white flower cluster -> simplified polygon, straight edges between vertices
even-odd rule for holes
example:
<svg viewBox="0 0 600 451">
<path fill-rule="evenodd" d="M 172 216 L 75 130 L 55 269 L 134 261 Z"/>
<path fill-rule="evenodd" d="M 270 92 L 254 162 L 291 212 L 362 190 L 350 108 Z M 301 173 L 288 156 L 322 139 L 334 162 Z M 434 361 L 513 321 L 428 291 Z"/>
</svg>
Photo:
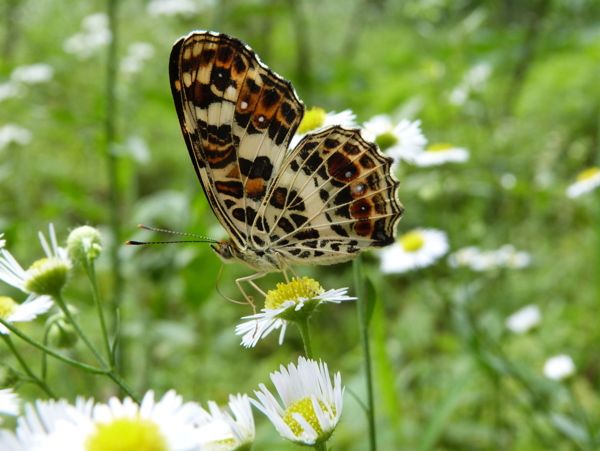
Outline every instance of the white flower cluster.
<svg viewBox="0 0 600 451">
<path fill-rule="evenodd" d="M 47 82 L 51 80 L 54 74 L 54 70 L 49 64 L 41 63 L 26 65 L 16 67 L 11 73 L 10 80 L 0 84 L 0 102 L 9 98 L 23 97 L 27 91 L 27 85 L 39 84 Z"/>
<path fill-rule="evenodd" d="M 198 13 L 211 6 L 214 2 L 214 0 L 152 0 L 147 7 L 148 14 L 151 16 L 173 16 L 177 15 L 190 16 Z"/>
<path fill-rule="evenodd" d="M 82 31 L 66 39 L 63 45 L 64 51 L 75 55 L 82 60 L 87 59 L 96 54 L 98 50 L 108 45 L 112 39 L 112 34 L 109 28 L 109 20 L 107 15 L 103 13 L 96 13 L 85 17 L 82 21 Z"/>
<path fill-rule="evenodd" d="M 473 91 L 474 92 L 481 92 L 485 88 L 485 84 L 492 72 L 492 68 L 490 64 L 486 63 L 479 63 L 469 69 L 458 86 L 456 86 L 450 94 L 449 99 L 450 103 L 459 106 L 464 105 Z"/>
<path fill-rule="evenodd" d="M 143 42 L 134 42 L 128 46 L 128 52 L 121 62 L 120 71 L 126 74 L 132 74 L 140 72 L 143 69 L 145 61 L 153 57 L 154 55 L 154 48 L 151 43 Z"/>
<path fill-rule="evenodd" d="M 4 125 L 0 127 L 0 150 L 5 148 L 12 143 L 22 145 L 26 145 L 30 143 L 32 139 L 32 135 L 31 131 L 27 129 L 16 124 L 9 123 Z"/>
<path fill-rule="evenodd" d="M 463 248 L 451 254 L 448 258 L 448 264 L 452 267 L 468 267 L 474 271 L 480 272 L 492 270 L 498 268 L 508 268 L 519 269 L 529 266 L 531 262 L 531 257 L 529 253 L 522 251 L 517 251 L 511 244 L 501 246 L 498 250 L 488 250 L 482 251 L 478 246 L 472 246 Z"/>
</svg>

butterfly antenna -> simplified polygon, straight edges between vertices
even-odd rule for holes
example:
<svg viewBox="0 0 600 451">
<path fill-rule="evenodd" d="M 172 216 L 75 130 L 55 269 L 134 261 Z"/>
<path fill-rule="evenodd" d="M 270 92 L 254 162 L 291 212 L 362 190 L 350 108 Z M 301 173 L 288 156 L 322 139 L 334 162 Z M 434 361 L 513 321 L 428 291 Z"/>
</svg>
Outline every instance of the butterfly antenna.
<svg viewBox="0 0 600 451">
<path fill-rule="evenodd" d="M 183 235 L 202 239 L 200 240 L 184 240 L 170 241 L 148 242 L 135 241 L 131 240 L 124 244 L 131 245 L 163 244 L 178 243 L 218 243 L 218 240 L 213 239 L 197 235 L 182 232 L 178 232 L 164 229 L 155 228 L 139 224 L 138 228 L 159 232 L 174 234 Z"/>
</svg>

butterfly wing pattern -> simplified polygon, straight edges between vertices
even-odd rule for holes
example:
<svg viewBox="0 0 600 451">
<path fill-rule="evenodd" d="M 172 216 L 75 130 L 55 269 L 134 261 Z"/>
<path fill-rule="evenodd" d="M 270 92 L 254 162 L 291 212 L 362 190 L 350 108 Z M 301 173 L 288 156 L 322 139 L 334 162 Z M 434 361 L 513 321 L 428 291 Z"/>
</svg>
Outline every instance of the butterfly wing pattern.
<svg viewBox="0 0 600 451">
<path fill-rule="evenodd" d="M 224 261 L 238 260 L 262 272 L 281 271 L 291 264 L 325 265 L 351 260 L 362 250 L 385 246 L 394 243 L 397 225 L 404 209 L 397 198 L 398 182 L 391 173 L 393 160 L 381 153 L 376 145 L 363 139 L 359 130 L 336 126 L 308 135 L 291 151 L 288 146 L 302 119 L 305 109 L 290 83 L 264 65 L 253 50 L 242 42 L 225 34 L 197 30 L 176 42 L 171 53 L 169 70 L 174 101 L 185 140 L 199 179 L 213 211 L 232 238 L 213 247 Z"/>
</svg>

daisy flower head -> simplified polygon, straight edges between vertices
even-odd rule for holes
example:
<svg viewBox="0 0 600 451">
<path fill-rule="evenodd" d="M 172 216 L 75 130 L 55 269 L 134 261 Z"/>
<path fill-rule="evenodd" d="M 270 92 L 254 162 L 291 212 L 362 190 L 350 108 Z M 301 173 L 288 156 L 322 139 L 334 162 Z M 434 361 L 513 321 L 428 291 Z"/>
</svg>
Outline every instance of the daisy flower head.
<svg viewBox="0 0 600 451">
<path fill-rule="evenodd" d="M 53 225 L 49 224 L 50 245 L 41 232 L 38 233 L 40 241 L 46 255 L 46 257 L 34 262 L 26 272 L 11 254 L 6 249 L 0 249 L 0 279 L 28 294 L 33 293 L 40 295 L 54 295 L 59 294 L 67 279 L 68 273 L 72 266 L 66 249 L 58 246 Z"/>
<path fill-rule="evenodd" d="M 508 317 L 506 320 L 506 325 L 509 330 L 516 334 L 524 334 L 539 324 L 541 320 L 541 311 L 537 305 L 530 304 L 522 308 Z"/>
<path fill-rule="evenodd" d="M 92 400 L 78 399 L 75 406 L 69 404 L 65 401 L 38 401 L 35 406 L 26 405 L 25 415 L 18 419 L 15 434 L 5 431 L 0 437 L 0 449 L 11 451 L 24 450 L 31 451 L 54 450 L 77 451 L 120 451 L 141 450 L 164 451 L 196 451 L 200 449 L 202 441 L 208 437 L 216 439 L 222 437 L 221 432 L 205 431 L 201 433 L 195 422 L 200 408 L 196 403 L 183 403 L 181 397 L 172 390 L 165 394 L 161 400 L 155 403 L 153 391 L 147 392 L 140 405 L 128 398 L 123 401 L 116 398 L 110 398 L 107 404 L 94 404 Z"/>
<path fill-rule="evenodd" d="M 348 109 L 338 113 L 334 111 L 328 112 L 321 108 L 314 106 L 312 108 L 306 111 L 301 123 L 295 135 L 290 142 L 290 148 L 295 148 L 297 145 L 306 134 L 319 131 L 326 127 L 334 125 L 340 125 L 344 127 L 356 127 L 356 116 L 352 111 Z"/>
<path fill-rule="evenodd" d="M 20 403 L 19 398 L 17 394 L 13 392 L 12 388 L 5 389 L 0 389 L 0 414 L 14 416 L 18 415 L 20 410 Z M 2 419 L 0 416 L 0 424 L 2 424 Z"/>
<path fill-rule="evenodd" d="M 461 163 L 466 162 L 469 158 L 469 153 L 466 149 L 458 147 L 445 143 L 437 143 L 428 146 L 423 152 L 416 154 L 413 161 L 416 166 L 424 167 L 440 165 L 451 162 Z"/>
<path fill-rule="evenodd" d="M 363 133 L 366 139 L 376 142 L 382 151 L 394 158 L 397 164 L 400 160 L 404 160 L 410 163 L 414 163 L 417 156 L 423 152 L 427 141 L 420 128 L 421 121 L 417 120 L 412 122 L 407 119 L 402 119 L 399 123 L 395 124 L 389 115 L 382 114 L 375 116 L 363 124 Z"/>
<path fill-rule="evenodd" d="M 324 443 L 330 438 L 339 421 L 343 406 L 343 399 L 344 389 L 341 383 L 341 376 L 339 372 L 335 375 L 333 384 L 326 364 L 300 357 L 297 366 L 292 363 L 286 368 L 280 365 L 280 370 L 271 374 L 271 379 L 281 400 L 280 404 L 263 383 L 259 385 L 260 391 L 255 391 L 258 400 L 251 399 L 252 404 L 267 416 L 281 435 L 285 438 L 298 444 L 312 446 L 318 443 Z"/>
<path fill-rule="evenodd" d="M 571 198 L 576 198 L 587 192 L 589 192 L 600 186 L 600 167 L 591 167 L 581 172 L 577 177 L 577 181 L 568 187 L 567 192 L 567 196 Z"/>
<path fill-rule="evenodd" d="M 0 296 L 0 318 L 9 323 L 26 322 L 33 320 L 39 315 L 46 313 L 52 306 L 53 302 L 48 295 L 38 296 L 32 294 L 21 304 L 19 304 L 9 297 L 5 296 Z M 10 333 L 9 329 L 2 324 L 0 324 L 0 334 L 8 334 Z"/>
<path fill-rule="evenodd" d="M 229 407 L 233 416 L 228 412 L 224 412 L 220 410 L 216 403 L 208 401 L 209 411 L 201 409 L 198 422 L 201 434 L 204 430 L 213 431 L 220 431 L 225 438 L 205 441 L 202 445 L 202 451 L 250 451 L 255 435 L 255 429 L 254 420 L 249 399 L 247 395 L 238 394 L 237 396 L 230 395 Z"/>
<path fill-rule="evenodd" d="M 318 282 L 307 277 L 298 280 L 294 278 L 288 283 L 278 283 L 276 290 L 269 290 L 265 302 L 265 307 L 260 313 L 242 318 L 250 320 L 236 327 L 236 335 L 244 335 L 242 339 L 242 345 L 249 347 L 255 346 L 260 339 L 265 337 L 273 331 L 281 328 L 279 343 L 283 342 L 287 325 L 292 322 L 306 321 L 312 314 L 318 305 L 326 302 L 335 303 L 357 299 L 346 295 L 349 288 L 334 289 L 325 291 Z"/>
<path fill-rule="evenodd" d="M 424 229 L 418 228 L 410 231 L 401 236 L 395 243 L 381 252 L 381 269 L 383 273 L 403 273 L 415 269 L 426 267 L 431 265 L 438 259 L 447 253 L 449 249 L 447 234 L 443 231 L 432 229 Z"/>
<path fill-rule="evenodd" d="M 547 360 L 544 365 L 543 372 L 546 377 L 555 380 L 563 380 L 568 378 L 574 374 L 576 369 L 573 361 L 571 357 L 567 355 L 557 355 Z"/>
</svg>

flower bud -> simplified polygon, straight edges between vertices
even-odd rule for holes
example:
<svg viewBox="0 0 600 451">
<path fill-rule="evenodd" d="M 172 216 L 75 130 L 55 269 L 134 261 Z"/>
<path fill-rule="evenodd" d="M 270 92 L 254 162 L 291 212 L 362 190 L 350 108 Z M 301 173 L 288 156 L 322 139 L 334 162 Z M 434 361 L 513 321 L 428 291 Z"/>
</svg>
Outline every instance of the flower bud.
<svg viewBox="0 0 600 451">
<path fill-rule="evenodd" d="M 78 336 L 73 326 L 67 322 L 64 318 L 59 318 L 54 320 L 50 326 L 48 337 L 49 342 L 52 346 L 60 349 L 73 348 L 77 342 Z"/>
<path fill-rule="evenodd" d="M 84 260 L 91 261 L 97 258 L 102 251 L 101 235 L 98 230 L 90 226 L 82 226 L 73 230 L 70 234 L 67 240 L 67 246 L 69 254 L 74 260 Z"/>
</svg>

